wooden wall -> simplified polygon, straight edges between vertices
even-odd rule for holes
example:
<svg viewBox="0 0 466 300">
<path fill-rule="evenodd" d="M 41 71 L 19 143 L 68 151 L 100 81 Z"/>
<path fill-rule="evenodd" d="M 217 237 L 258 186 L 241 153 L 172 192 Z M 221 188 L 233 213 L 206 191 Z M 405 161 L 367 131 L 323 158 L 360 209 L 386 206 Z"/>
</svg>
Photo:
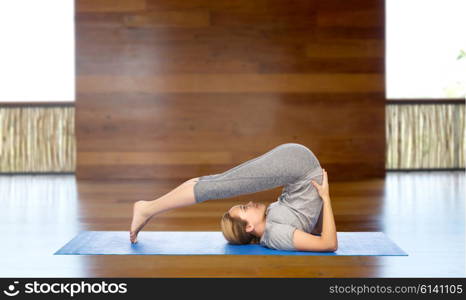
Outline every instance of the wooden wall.
<svg viewBox="0 0 466 300">
<path fill-rule="evenodd" d="M 293 142 L 304 144 L 314 152 L 334 180 L 346 180 L 385 176 L 384 0 L 259 0 L 244 1 L 228 0 L 76 0 L 77 101 L 76 105 L 77 179 L 134 179 L 138 178 L 183 179 L 220 172 L 261 154 L 282 143 Z"/>
</svg>

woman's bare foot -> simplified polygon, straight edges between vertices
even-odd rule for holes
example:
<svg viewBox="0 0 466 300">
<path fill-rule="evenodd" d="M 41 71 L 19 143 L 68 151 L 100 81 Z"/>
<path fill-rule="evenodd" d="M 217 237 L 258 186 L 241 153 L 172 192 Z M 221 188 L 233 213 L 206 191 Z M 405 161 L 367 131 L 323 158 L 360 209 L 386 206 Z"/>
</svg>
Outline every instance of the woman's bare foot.
<svg viewBox="0 0 466 300">
<path fill-rule="evenodd" d="M 135 202 L 133 206 L 133 215 L 130 232 L 130 239 L 132 243 L 137 243 L 137 238 L 138 232 L 143 228 L 152 217 L 151 210 L 149 209 L 150 201 L 141 200 Z"/>
</svg>

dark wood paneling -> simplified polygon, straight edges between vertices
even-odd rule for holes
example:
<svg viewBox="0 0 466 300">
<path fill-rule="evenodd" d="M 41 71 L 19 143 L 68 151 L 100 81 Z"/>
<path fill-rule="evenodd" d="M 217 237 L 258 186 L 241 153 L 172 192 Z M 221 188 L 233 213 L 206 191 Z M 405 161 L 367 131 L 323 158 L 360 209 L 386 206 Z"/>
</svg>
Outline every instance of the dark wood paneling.
<svg viewBox="0 0 466 300">
<path fill-rule="evenodd" d="M 77 79 L 76 132 L 78 141 L 77 178 L 186 178 L 220 172 L 261 154 L 282 143 L 295 142 L 308 146 L 318 157 L 322 165 L 338 179 L 349 180 L 383 175 L 385 162 L 385 103 L 383 1 L 359 0 L 343 1 L 287 1 L 271 0 L 249 1 L 218 0 L 172 1 L 158 0 L 136 1 L 78 1 L 76 19 L 77 45 Z"/>
</svg>

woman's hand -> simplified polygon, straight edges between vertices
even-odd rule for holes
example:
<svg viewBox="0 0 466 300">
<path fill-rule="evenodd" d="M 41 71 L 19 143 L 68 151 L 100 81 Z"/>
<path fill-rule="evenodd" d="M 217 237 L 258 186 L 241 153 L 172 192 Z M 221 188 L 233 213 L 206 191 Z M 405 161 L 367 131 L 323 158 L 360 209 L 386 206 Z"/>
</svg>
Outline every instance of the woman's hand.
<svg viewBox="0 0 466 300">
<path fill-rule="evenodd" d="M 316 182 L 313 180 L 311 180 L 311 182 L 317 190 L 322 199 L 325 200 L 330 199 L 329 192 L 328 178 L 327 173 L 324 168 L 323 171 L 323 178 L 322 185 L 320 185 Z"/>
</svg>

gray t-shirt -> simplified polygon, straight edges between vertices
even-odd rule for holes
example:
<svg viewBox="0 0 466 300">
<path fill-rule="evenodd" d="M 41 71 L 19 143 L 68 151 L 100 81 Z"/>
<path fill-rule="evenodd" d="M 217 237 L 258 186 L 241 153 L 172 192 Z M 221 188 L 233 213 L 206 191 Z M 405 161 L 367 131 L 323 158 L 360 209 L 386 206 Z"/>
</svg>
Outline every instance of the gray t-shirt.
<svg viewBox="0 0 466 300">
<path fill-rule="evenodd" d="M 317 223 L 322 207 L 322 200 L 316 189 L 311 183 L 311 179 L 315 181 L 319 184 L 322 184 L 323 177 L 322 168 L 319 166 L 310 171 L 304 176 L 295 182 L 284 186 L 278 200 L 269 205 L 266 212 L 266 224 L 264 233 L 259 241 L 261 245 L 274 249 L 296 251 L 293 242 L 293 234 L 295 229 L 299 229 L 308 233 L 311 233 Z"/>
</svg>

